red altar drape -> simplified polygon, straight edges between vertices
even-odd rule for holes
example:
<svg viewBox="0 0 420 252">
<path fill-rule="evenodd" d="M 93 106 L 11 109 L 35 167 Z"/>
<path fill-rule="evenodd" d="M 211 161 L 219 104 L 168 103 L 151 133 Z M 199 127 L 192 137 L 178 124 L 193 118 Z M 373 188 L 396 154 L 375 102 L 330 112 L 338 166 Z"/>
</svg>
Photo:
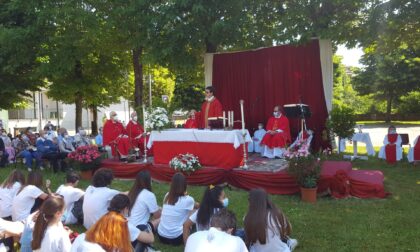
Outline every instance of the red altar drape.
<svg viewBox="0 0 420 252">
<path fill-rule="evenodd" d="M 322 78 L 319 47 L 318 39 L 305 45 L 295 46 L 287 45 L 250 51 L 231 53 L 215 54 L 213 60 L 213 85 L 215 89 L 215 95 L 221 102 L 225 110 L 234 110 L 236 120 L 240 120 L 240 109 L 239 100 L 243 99 L 245 103 L 245 111 L 246 127 L 251 130 L 257 127 L 259 122 L 265 123 L 272 114 L 274 106 L 301 102 L 309 105 L 313 116 L 307 120 L 307 127 L 315 131 L 313 145 L 316 151 L 321 144 L 321 133 L 324 128 L 328 114 L 325 101 Z M 292 138 L 296 137 L 299 131 L 298 120 L 289 118 Z"/>
</svg>

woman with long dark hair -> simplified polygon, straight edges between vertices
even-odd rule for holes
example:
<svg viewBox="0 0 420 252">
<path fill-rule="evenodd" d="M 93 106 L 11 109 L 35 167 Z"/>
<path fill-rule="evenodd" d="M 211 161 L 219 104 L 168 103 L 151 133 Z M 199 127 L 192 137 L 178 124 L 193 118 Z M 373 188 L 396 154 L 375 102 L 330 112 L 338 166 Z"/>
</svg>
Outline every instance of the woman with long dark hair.
<svg viewBox="0 0 420 252">
<path fill-rule="evenodd" d="M 296 239 L 290 239 L 289 236 L 291 232 L 291 226 L 284 213 L 273 204 L 268 197 L 267 193 L 262 189 L 254 189 L 249 192 L 249 208 L 244 220 L 244 226 L 247 242 L 250 247 L 250 252 L 261 252 L 282 251 L 287 252 L 293 250 L 297 243 Z"/>
<path fill-rule="evenodd" d="M 176 173 L 172 178 L 171 183 L 170 190 L 164 198 L 162 213 L 160 223 L 158 227 L 158 235 L 161 242 L 165 244 L 175 245 L 179 245 L 183 244 L 183 224 L 186 220 L 191 214 L 193 210 L 195 205 L 195 201 L 191 196 L 187 195 L 187 182 L 185 176 L 181 173 Z"/>
<path fill-rule="evenodd" d="M 68 231 L 64 228 L 61 222 L 61 217 L 64 212 L 65 204 L 63 198 L 57 195 L 49 197 L 42 205 L 40 209 L 39 214 L 36 220 L 33 232 L 33 239 L 31 245 L 34 252 L 63 252 L 70 251 L 71 247 L 71 244 Z"/>
<path fill-rule="evenodd" d="M 149 171 L 142 171 L 137 174 L 136 179 L 133 185 L 128 194 L 131 203 L 130 207 L 131 211 L 129 219 L 129 222 L 136 226 L 141 225 L 146 225 L 150 219 L 150 215 L 153 215 L 153 226 L 157 227 L 161 213 L 161 210 L 157 203 L 156 196 L 152 191 L 151 184 L 151 177 Z"/>
<path fill-rule="evenodd" d="M 25 183 L 25 178 L 22 172 L 18 170 L 15 169 L 10 173 L 8 177 L 0 186 L 0 217 L 6 220 L 12 220 L 11 216 L 12 214 L 12 204 L 13 200 L 17 193 Z"/>
<path fill-rule="evenodd" d="M 217 186 L 209 185 L 206 189 L 202 200 L 200 204 L 200 208 L 191 215 L 184 224 L 183 236 L 184 244 L 187 240 L 190 233 L 191 228 L 195 223 L 197 231 L 209 230 L 209 225 L 211 217 L 221 209 L 228 207 L 228 198 L 226 198 L 223 188 L 221 186 Z"/>
</svg>

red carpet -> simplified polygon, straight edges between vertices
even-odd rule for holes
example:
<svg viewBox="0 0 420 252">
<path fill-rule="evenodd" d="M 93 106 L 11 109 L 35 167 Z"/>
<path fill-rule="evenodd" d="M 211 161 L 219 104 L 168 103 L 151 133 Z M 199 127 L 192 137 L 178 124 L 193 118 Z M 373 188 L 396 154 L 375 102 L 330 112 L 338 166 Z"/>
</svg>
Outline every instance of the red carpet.
<svg viewBox="0 0 420 252">
<path fill-rule="evenodd" d="M 272 172 L 267 172 L 249 171 L 238 169 L 227 170 L 222 168 L 210 167 L 206 167 L 187 176 L 188 183 L 192 185 L 203 185 L 228 183 L 233 186 L 247 190 L 254 188 L 263 188 L 271 194 L 294 194 L 299 192 L 299 187 L 296 183 L 293 177 L 289 176 L 286 171 Z M 345 161 L 325 161 L 322 166 L 321 177 L 318 188 L 318 192 L 331 191 L 332 182 L 338 183 L 334 179 L 337 172 L 345 174 L 348 179 L 342 183 L 350 183 L 350 194 L 345 196 L 352 196 L 362 198 L 384 198 L 389 194 L 384 191 L 382 172 L 370 170 L 352 170 L 352 166 L 351 162 Z M 138 172 L 145 169 L 150 171 L 152 177 L 156 180 L 165 182 L 169 182 L 175 171 L 167 165 L 156 165 L 149 163 L 122 163 L 112 159 L 102 161 L 102 168 L 110 168 L 114 171 L 114 175 L 119 178 L 134 178 Z"/>
</svg>

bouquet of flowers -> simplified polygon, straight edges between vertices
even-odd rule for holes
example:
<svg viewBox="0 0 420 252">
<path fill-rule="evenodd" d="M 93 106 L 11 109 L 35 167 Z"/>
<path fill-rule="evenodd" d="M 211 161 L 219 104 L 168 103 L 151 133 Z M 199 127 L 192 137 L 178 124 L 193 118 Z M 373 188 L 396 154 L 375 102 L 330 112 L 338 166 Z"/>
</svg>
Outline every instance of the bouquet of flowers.
<svg viewBox="0 0 420 252">
<path fill-rule="evenodd" d="M 178 171 L 185 172 L 188 174 L 197 170 L 201 168 L 202 167 L 197 156 L 188 153 L 186 154 L 181 154 L 176 156 L 169 162 L 169 166 L 174 169 Z"/>
<path fill-rule="evenodd" d="M 80 170 L 91 170 L 99 166 L 100 164 L 101 155 L 99 151 L 98 150 L 97 146 L 91 145 L 88 146 L 80 146 L 74 151 L 68 154 L 67 158 L 71 160 L 76 167 L 77 165 Z"/>
<path fill-rule="evenodd" d="M 289 161 L 289 165 L 287 170 L 289 174 L 293 176 L 296 180 L 299 185 L 304 188 L 313 188 L 317 187 L 318 181 L 320 177 L 321 170 L 320 159 L 311 154 L 305 140 L 298 140 L 295 145 L 290 147 L 286 150 L 284 154 L 285 158 Z"/>
<path fill-rule="evenodd" d="M 159 131 L 165 128 L 167 128 L 170 123 L 167 113 L 166 109 L 160 107 L 156 107 L 156 108 L 150 110 L 146 112 L 145 117 L 145 128 Z"/>
</svg>

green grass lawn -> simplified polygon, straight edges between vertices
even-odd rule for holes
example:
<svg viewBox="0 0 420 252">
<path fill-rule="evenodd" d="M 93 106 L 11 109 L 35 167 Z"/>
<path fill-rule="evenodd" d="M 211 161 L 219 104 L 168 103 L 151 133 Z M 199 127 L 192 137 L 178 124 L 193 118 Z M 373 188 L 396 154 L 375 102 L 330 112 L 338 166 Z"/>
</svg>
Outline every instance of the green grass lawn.
<svg viewBox="0 0 420 252">
<path fill-rule="evenodd" d="M 338 200 L 327 197 L 318 198 L 318 202 L 314 205 L 301 202 L 298 195 L 289 195 L 285 196 L 273 195 L 272 199 L 285 212 L 293 226 L 293 233 L 292 237 L 298 239 L 299 245 L 295 251 L 420 251 L 420 202 L 419 198 L 420 192 L 420 165 L 414 166 L 409 164 L 405 161 L 394 165 L 388 165 L 383 161 L 371 157 L 368 161 L 358 160 L 353 162 L 353 167 L 359 169 L 374 169 L 383 170 L 385 177 L 385 189 L 392 194 L 386 199 L 359 199 L 353 198 Z M 247 208 L 247 192 L 239 189 L 224 190 L 229 198 L 229 209 L 236 213 L 239 226 L 243 225 L 242 220 Z M 64 180 L 64 174 L 54 174 L 49 171 L 44 171 L 45 178 L 52 179 L 52 188 L 56 189 Z M 168 184 L 160 184 L 153 182 L 153 189 L 160 204 L 164 195 L 168 190 Z M 112 187 L 122 191 L 128 191 L 132 184 L 132 180 L 116 180 L 112 183 Z M 187 192 L 200 202 L 205 187 L 189 186 Z M 162 245 L 157 241 L 154 246 L 162 251 L 183 251 L 183 247 L 173 247 Z M 13 168 L 0 169 L 0 181 L 2 181 Z M 80 188 L 86 188 L 90 182 L 81 181 Z M 81 233 L 85 230 L 80 226 L 71 227 Z M 338 155 L 333 159 L 341 159 Z M 348 148 L 349 153 L 352 148 Z"/>
</svg>

